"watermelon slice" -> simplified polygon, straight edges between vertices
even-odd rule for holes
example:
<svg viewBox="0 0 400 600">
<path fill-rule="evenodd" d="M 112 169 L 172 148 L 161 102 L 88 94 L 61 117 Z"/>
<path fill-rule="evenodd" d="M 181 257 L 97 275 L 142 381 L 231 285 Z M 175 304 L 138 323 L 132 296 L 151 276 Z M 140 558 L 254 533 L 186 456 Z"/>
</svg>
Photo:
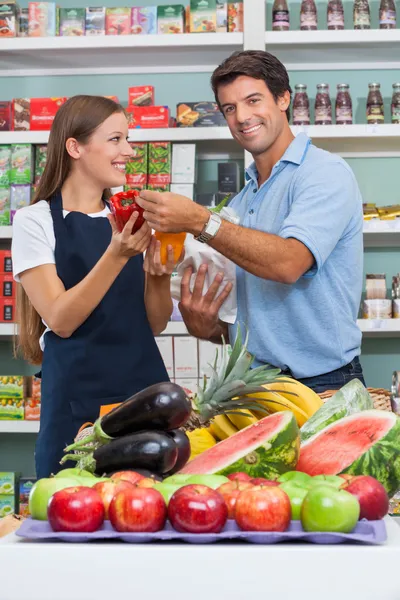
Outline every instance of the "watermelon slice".
<svg viewBox="0 0 400 600">
<path fill-rule="evenodd" d="M 367 410 L 341 419 L 333 423 L 307 440 L 301 445 L 300 458 L 296 469 L 312 476 L 321 474 L 332 475 L 343 473 L 355 475 L 370 475 L 381 482 L 391 497 L 400 487 L 400 419 L 393 413 L 377 410 Z"/>
<path fill-rule="evenodd" d="M 299 432 L 295 418 L 292 412 L 286 411 L 270 415 L 243 429 L 200 454 L 184 466 L 180 473 L 195 474 L 210 474 L 217 473 L 225 475 L 235 472 L 245 472 L 254 477 L 264 477 L 270 479 L 276 479 L 281 474 L 295 468 L 298 459 L 299 449 Z"/>
</svg>

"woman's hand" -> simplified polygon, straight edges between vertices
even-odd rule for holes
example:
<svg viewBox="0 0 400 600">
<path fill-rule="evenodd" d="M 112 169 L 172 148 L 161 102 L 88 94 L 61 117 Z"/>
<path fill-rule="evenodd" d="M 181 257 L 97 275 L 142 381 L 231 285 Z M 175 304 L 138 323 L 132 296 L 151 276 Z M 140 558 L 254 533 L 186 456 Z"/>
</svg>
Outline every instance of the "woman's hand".
<svg viewBox="0 0 400 600">
<path fill-rule="evenodd" d="M 132 234 L 132 229 L 138 217 L 138 213 L 134 211 L 124 227 L 122 233 L 118 230 L 114 216 L 110 213 L 108 216 L 112 229 L 112 238 L 110 244 L 110 249 L 118 258 L 130 258 L 139 254 L 143 254 L 148 247 L 151 241 L 151 229 L 145 221 L 139 230 Z"/>
<path fill-rule="evenodd" d="M 167 262 L 164 266 L 161 261 L 161 241 L 152 236 L 151 241 L 146 253 L 144 261 L 144 270 L 150 275 L 158 276 L 171 275 L 175 268 L 174 253 L 172 245 L 167 245 Z M 182 260 L 182 255 L 178 261 Z"/>
</svg>

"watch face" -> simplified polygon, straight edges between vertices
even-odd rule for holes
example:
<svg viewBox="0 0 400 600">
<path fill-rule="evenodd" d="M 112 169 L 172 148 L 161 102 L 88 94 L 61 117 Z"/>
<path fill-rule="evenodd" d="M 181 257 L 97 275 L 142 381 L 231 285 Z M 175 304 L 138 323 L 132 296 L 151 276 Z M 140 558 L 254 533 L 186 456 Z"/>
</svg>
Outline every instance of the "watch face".
<svg viewBox="0 0 400 600">
<path fill-rule="evenodd" d="M 220 226 L 220 219 L 216 218 L 213 216 L 215 218 L 211 218 L 206 228 L 206 234 L 213 236 L 215 236 Z"/>
</svg>

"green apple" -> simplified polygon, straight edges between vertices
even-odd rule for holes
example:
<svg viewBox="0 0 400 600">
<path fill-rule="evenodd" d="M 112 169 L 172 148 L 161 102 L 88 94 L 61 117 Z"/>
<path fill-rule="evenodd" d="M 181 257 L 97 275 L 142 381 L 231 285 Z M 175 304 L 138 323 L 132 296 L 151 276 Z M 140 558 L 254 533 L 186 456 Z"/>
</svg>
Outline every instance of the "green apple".
<svg viewBox="0 0 400 600">
<path fill-rule="evenodd" d="M 85 477 L 73 477 L 78 483 L 78 485 L 88 487 L 92 487 L 96 484 L 100 482 L 105 482 L 110 481 L 110 478 L 106 477 L 95 477 L 91 478 Z"/>
<path fill-rule="evenodd" d="M 60 470 L 56 475 L 55 473 L 54 477 L 59 478 L 73 477 L 86 478 L 90 478 L 98 480 L 96 476 L 89 472 L 83 469 L 75 468 L 67 468 Z"/>
<path fill-rule="evenodd" d="M 47 508 L 49 500 L 54 493 L 68 487 L 76 487 L 77 485 L 81 485 L 77 479 L 72 477 L 67 478 L 55 477 L 44 478 L 37 481 L 31 488 L 29 498 L 29 510 L 33 519 L 43 520 L 47 520 Z"/>
<path fill-rule="evenodd" d="M 345 490 L 338 489 L 328 484 L 320 484 L 310 489 L 304 499 L 301 509 L 301 520 L 304 531 L 319 531 L 349 533 L 353 530 L 357 523 L 360 515 L 360 506 L 357 498 Z"/>
<path fill-rule="evenodd" d="M 167 505 L 168 505 L 170 499 L 175 492 L 176 491 L 185 485 L 181 483 L 169 483 L 161 482 L 154 485 L 154 489 L 158 490 L 162 495 Z"/>
<path fill-rule="evenodd" d="M 176 474 L 168 477 L 163 480 L 163 483 L 180 484 L 181 486 L 185 484 L 187 480 L 194 476 L 190 474 L 180 474 L 178 473 Z"/>
<path fill-rule="evenodd" d="M 318 475 L 311 478 L 311 486 L 323 484 L 327 484 L 332 486 L 338 488 L 342 486 L 344 481 L 341 477 L 333 475 Z"/>
<path fill-rule="evenodd" d="M 186 481 L 184 485 L 198 484 L 207 486 L 213 489 L 217 489 L 221 485 L 230 481 L 228 478 L 222 475 L 212 474 L 204 474 L 202 475 L 193 475 Z"/>
<path fill-rule="evenodd" d="M 303 484 L 310 485 L 313 479 L 309 474 L 298 471 L 290 471 L 281 475 L 277 480 L 280 483 L 284 483 L 290 481 Z"/>
<path fill-rule="evenodd" d="M 301 510 L 302 505 L 304 499 L 308 493 L 309 489 L 306 485 L 303 485 L 296 482 L 296 480 L 290 481 L 290 480 L 280 485 L 280 487 L 289 497 L 291 505 L 291 518 L 294 520 L 300 520 Z"/>
</svg>

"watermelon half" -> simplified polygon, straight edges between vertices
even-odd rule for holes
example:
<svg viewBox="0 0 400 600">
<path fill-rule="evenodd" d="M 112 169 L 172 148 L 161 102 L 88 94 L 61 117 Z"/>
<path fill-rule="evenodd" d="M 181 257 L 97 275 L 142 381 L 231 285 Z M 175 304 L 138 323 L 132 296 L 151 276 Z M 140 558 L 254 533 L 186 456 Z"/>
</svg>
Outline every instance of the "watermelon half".
<svg viewBox="0 0 400 600">
<path fill-rule="evenodd" d="M 253 424 L 243 429 L 200 454 L 184 466 L 180 473 L 195 474 L 212 474 L 217 473 L 226 475 L 236 472 L 245 472 L 254 477 L 264 477 L 270 479 L 276 479 L 281 474 L 295 468 L 298 458 L 300 441 L 298 428 L 293 412 L 285 411 L 268 416 Z"/>
<path fill-rule="evenodd" d="M 377 410 L 367 410 L 341 419 L 333 423 L 307 440 L 301 445 L 300 456 L 296 469 L 312 476 L 321 474 L 334 475 L 341 473 L 346 473 L 356 475 L 369 475 L 382 482 L 390 497 L 400 488 L 400 420 L 394 413 Z"/>
</svg>

